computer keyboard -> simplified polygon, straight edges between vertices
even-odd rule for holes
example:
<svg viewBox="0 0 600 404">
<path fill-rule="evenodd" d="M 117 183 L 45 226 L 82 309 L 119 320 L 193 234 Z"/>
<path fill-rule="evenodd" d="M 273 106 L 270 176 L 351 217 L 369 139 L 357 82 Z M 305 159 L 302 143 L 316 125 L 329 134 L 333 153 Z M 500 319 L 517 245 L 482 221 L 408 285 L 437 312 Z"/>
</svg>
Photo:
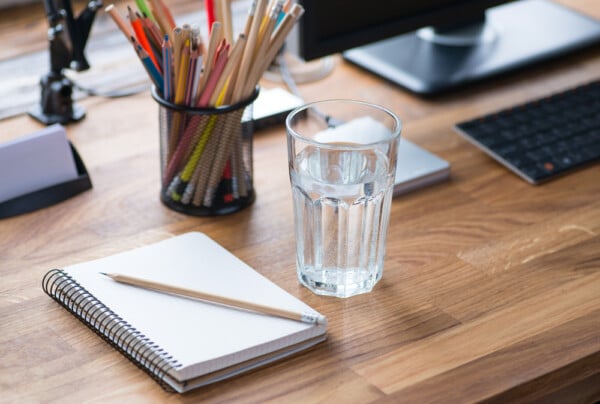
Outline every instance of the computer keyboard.
<svg viewBox="0 0 600 404">
<path fill-rule="evenodd" d="M 598 80 L 520 105 L 457 124 L 455 129 L 467 139 L 530 183 L 537 184 L 576 168 L 600 159 L 600 80 Z"/>
</svg>

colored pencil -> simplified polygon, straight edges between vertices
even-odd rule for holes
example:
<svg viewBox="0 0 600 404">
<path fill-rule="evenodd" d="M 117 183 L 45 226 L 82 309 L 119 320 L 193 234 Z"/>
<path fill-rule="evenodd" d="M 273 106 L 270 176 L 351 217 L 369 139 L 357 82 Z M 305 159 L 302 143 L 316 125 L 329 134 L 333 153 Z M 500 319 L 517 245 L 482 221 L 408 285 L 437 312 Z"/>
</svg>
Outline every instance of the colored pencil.
<svg viewBox="0 0 600 404">
<path fill-rule="evenodd" d="M 165 100 L 171 102 L 173 97 L 173 74 L 172 69 L 173 65 L 172 56 L 172 43 L 169 37 L 169 35 L 165 35 L 162 45 L 163 72 L 163 77 L 164 89 L 163 96 Z"/>
<path fill-rule="evenodd" d="M 156 21 L 149 8 L 145 0 L 135 0 L 135 2 L 140 12 L 145 15 L 149 18 L 154 22 L 156 22 Z"/>
<path fill-rule="evenodd" d="M 110 4 L 104 9 L 111 17 L 114 21 L 118 27 L 127 38 L 129 38 L 134 35 L 134 31 L 132 29 L 130 25 L 128 25 L 118 12 L 114 5 Z"/>
<path fill-rule="evenodd" d="M 163 78 L 160 72 L 159 72 L 147 51 L 140 45 L 138 45 L 137 49 L 139 57 L 147 71 L 150 77 L 156 86 L 159 93 L 163 93 L 164 89 L 163 88 Z"/>
<path fill-rule="evenodd" d="M 213 24 L 215 21 L 214 3 L 213 0 L 205 0 L 205 8 L 207 16 L 207 20 L 209 29 L 209 33 L 211 33 L 212 35 L 211 29 L 212 31 Z"/>
<path fill-rule="evenodd" d="M 136 38 L 141 45 L 148 54 L 156 68 L 160 71 L 161 70 L 160 65 L 158 61 L 155 56 L 148 39 L 144 31 L 141 20 L 139 18 L 130 6 L 128 6 L 129 17 L 130 19 L 130 23 L 133 29 Z"/>
<path fill-rule="evenodd" d="M 209 39 L 204 43 L 199 27 L 186 24 L 176 26 L 173 16 L 163 0 L 135 0 L 138 12 L 128 5 L 129 25 L 124 21 L 112 4 L 105 8 L 122 32 L 131 42 L 159 95 L 165 100 L 180 106 L 204 109 L 236 104 L 249 98 L 253 93 L 263 73 L 281 48 L 286 37 L 303 12 L 303 7 L 290 0 L 252 0 L 243 30 L 234 41 L 230 0 L 204 0 L 209 26 Z M 241 136 L 243 108 L 222 114 L 196 114 L 167 108 L 166 132 L 161 134 L 161 166 L 163 170 L 163 196 L 180 203 L 208 207 L 246 197 L 251 189 L 251 174 L 246 172 L 244 144 Z M 222 182 L 225 189 L 216 202 L 216 190 Z"/>
</svg>

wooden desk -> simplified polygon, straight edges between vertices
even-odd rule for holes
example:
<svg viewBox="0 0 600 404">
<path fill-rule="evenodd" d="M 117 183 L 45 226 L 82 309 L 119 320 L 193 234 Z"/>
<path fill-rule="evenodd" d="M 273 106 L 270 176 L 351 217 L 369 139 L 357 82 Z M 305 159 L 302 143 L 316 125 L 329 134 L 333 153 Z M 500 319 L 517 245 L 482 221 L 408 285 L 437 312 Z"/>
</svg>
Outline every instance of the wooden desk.
<svg viewBox="0 0 600 404">
<path fill-rule="evenodd" d="M 340 61 L 333 75 L 322 81 L 300 87 L 308 101 L 328 97 L 352 97 L 380 103 L 394 109 L 404 120 L 403 136 L 447 159 L 452 165 L 451 181 L 394 200 L 384 276 L 372 293 L 345 300 L 315 296 L 296 282 L 292 214 L 283 127 L 256 134 L 254 175 L 257 198 L 252 207 L 230 216 L 202 218 L 182 216 L 159 203 L 158 108 L 147 93 L 119 100 L 89 98 L 83 102 L 89 113 L 84 121 L 68 127 L 68 134 L 84 159 L 93 181 L 93 189 L 65 202 L 37 212 L 0 221 L 0 397 L 7 402 L 80 402 L 87 399 L 99 402 L 235 401 L 310 402 L 335 400 L 339 402 L 440 402 L 538 400 L 594 402 L 600 395 L 600 166 L 596 165 L 541 186 L 530 186 L 471 146 L 451 129 L 455 122 L 597 78 L 600 71 L 600 52 L 596 49 L 433 99 L 420 99 Z M 192 230 L 205 232 L 261 273 L 330 318 L 329 340 L 311 351 L 242 376 L 181 396 L 167 394 L 154 382 L 43 293 L 39 282 L 48 269 L 108 255 Z M 0 122 L 1 139 L 41 128 L 26 115 Z M 563 1 L 600 19 L 600 8 L 594 0 Z"/>
</svg>

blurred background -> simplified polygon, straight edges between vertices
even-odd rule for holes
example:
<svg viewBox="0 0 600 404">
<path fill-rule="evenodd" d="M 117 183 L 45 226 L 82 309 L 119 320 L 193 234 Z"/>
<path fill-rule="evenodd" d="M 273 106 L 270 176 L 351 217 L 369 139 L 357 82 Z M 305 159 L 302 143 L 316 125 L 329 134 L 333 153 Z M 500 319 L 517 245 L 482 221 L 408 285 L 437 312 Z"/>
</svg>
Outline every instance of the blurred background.
<svg viewBox="0 0 600 404">
<path fill-rule="evenodd" d="M 3 45 L 0 49 L 0 119 L 24 113 L 40 101 L 40 78 L 49 71 L 48 32 L 49 27 L 43 1 L 39 0 L 0 0 L 0 37 Z M 138 92 L 149 88 L 150 84 L 147 75 L 128 42 L 104 9 L 108 4 L 113 4 L 125 18 L 128 5 L 135 6 L 135 1 L 113 0 L 103 0 L 103 5 L 97 13 L 85 51 L 90 66 L 89 70 L 78 72 L 67 69 L 64 74 L 75 83 L 74 100 L 93 95 L 111 97 Z M 195 23 L 205 30 L 206 20 L 202 0 L 164 0 L 175 16 L 178 23 Z M 245 0 L 233 0 L 234 25 L 237 19 L 242 24 L 247 14 L 249 1 Z M 75 17 L 89 4 L 87 0 L 70 0 Z"/>
</svg>

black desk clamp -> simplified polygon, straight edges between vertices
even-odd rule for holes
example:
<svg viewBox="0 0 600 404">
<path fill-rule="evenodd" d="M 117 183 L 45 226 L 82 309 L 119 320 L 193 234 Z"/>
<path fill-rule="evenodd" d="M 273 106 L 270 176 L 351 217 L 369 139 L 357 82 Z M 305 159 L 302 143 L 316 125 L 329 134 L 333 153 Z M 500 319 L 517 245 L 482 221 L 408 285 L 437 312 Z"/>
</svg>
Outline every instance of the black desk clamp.
<svg viewBox="0 0 600 404">
<path fill-rule="evenodd" d="M 86 7 L 77 18 L 74 17 L 71 5 L 71 0 L 44 0 L 49 26 L 48 35 L 50 59 L 50 72 L 43 76 L 40 81 L 41 91 L 41 101 L 28 114 L 46 125 L 57 123 L 66 124 L 73 121 L 80 121 L 85 115 L 84 109 L 74 104 L 72 100 L 73 84 L 63 73 L 63 69 L 70 68 L 76 71 L 84 71 L 90 67 L 84 55 L 84 51 L 97 10 L 103 6 L 101 0 L 90 0 Z"/>
</svg>

